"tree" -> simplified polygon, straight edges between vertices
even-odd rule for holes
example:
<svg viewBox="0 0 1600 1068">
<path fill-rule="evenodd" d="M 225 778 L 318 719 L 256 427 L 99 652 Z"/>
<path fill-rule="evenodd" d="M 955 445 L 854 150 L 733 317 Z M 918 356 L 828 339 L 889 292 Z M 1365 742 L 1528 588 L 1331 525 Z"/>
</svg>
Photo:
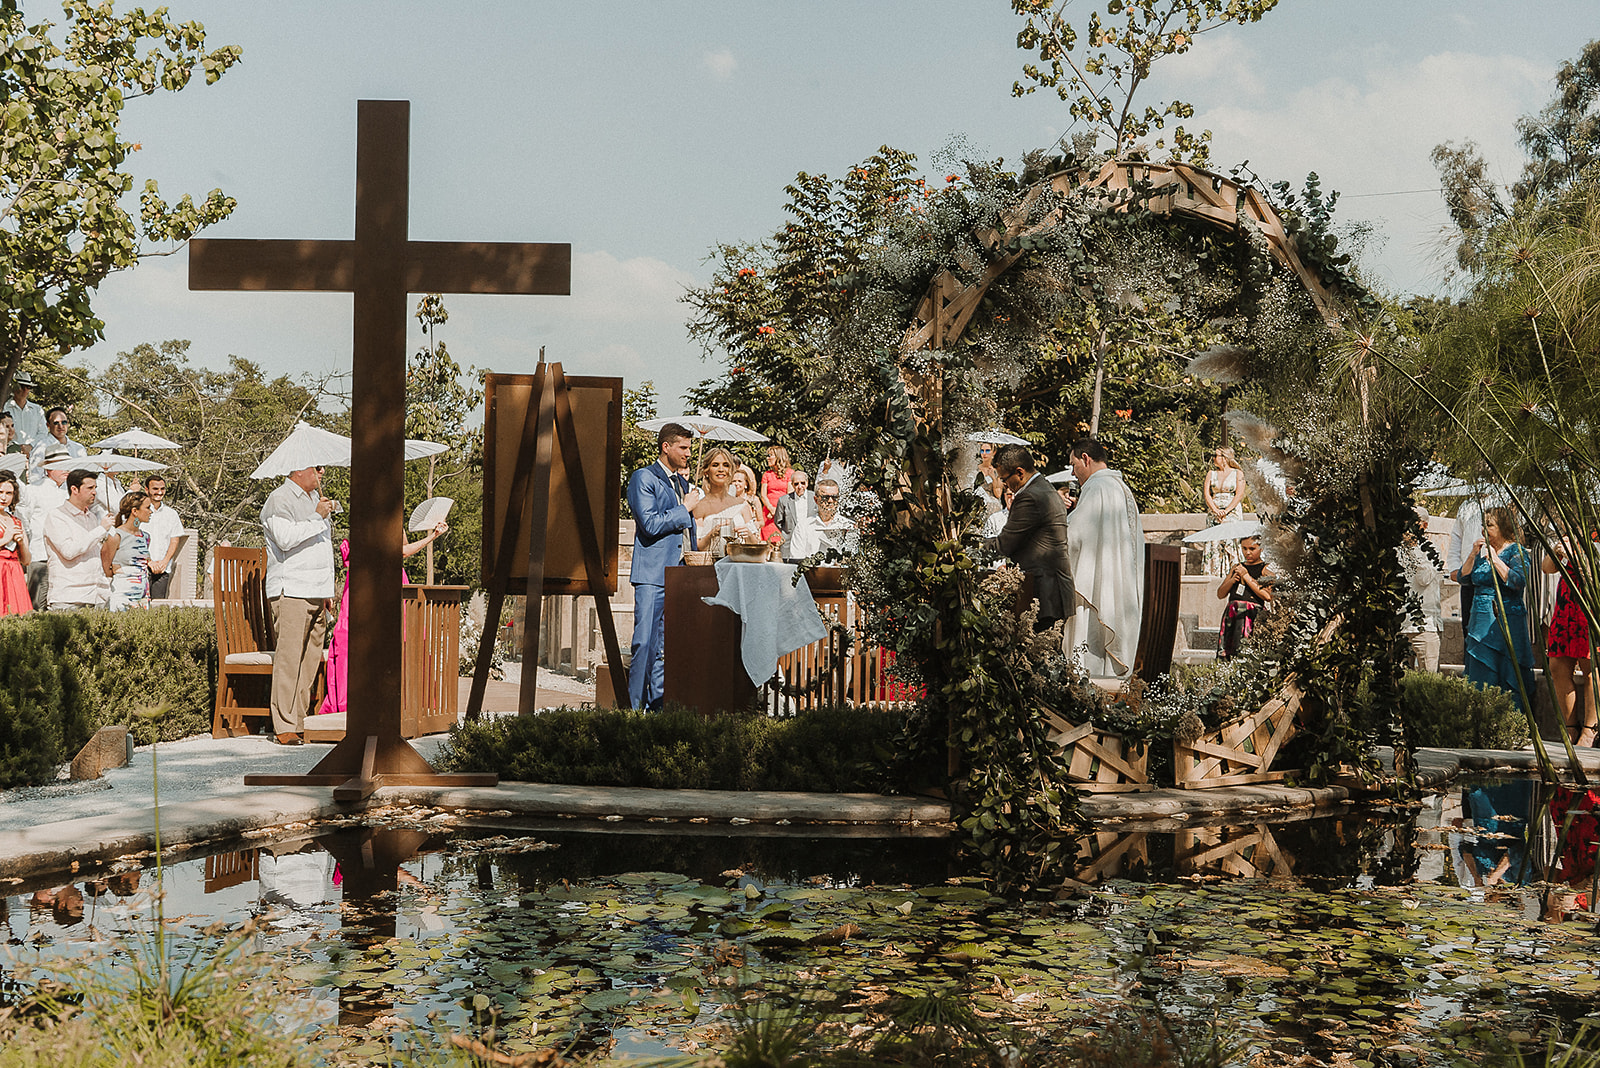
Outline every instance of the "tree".
<svg viewBox="0 0 1600 1068">
<path fill-rule="evenodd" d="M 1070 103 L 1072 117 L 1089 127 L 1089 136 L 1075 144 L 1080 155 L 1088 155 L 1101 136 L 1110 138 L 1106 151 L 1120 156 L 1154 130 L 1163 130 L 1168 119 L 1192 119 L 1194 106 L 1179 100 L 1137 111 L 1134 103 L 1158 58 L 1188 52 L 1197 35 L 1226 25 L 1256 22 L 1275 6 L 1278 0 L 1107 0 L 1103 13 L 1092 10 L 1083 36 L 1066 18 L 1073 0 L 1011 0 L 1012 9 L 1026 21 L 1017 38 L 1017 46 L 1040 60 L 1023 65 L 1024 80 L 1013 84 L 1013 94 L 1020 97 L 1042 88 L 1053 89 L 1062 101 Z M 1170 136 L 1172 157 L 1204 165 L 1209 157 L 1210 130 L 1194 134 L 1177 125 Z M 1168 147 L 1162 138 L 1153 144 L 1156 151 Z"/>
<path fill-rule="evenodd" d="M 444 453 L 407 466 L 407 498 L 418 501 L 432 496 L 449 496 L 456 502 L 449 517 L 450 531 L 428 548 L 428 570 L 441 582 L 469 585 L 479 572 L 482 534 L 483 427 L 468 425 L 484 398 L 478 371 L 460 367 L 436 333 L 450 318 L 440 293 L 423 295 L 414 313 L 427 340 L 408 361 L 406 392 L 406 435 L 448 446 Z"/>
<path fill-rule="evenodd" d="M 11 381 L 25 356 L 48 349 L 64 352 L 90 345 L 104 335 L 91 303 L 95 288 L 112 272 L 134 266 L 143 256 L 168 254 L 199 230 L 230 215 L 235 200 L 214 189 L 197 205 L 189 194 L 168 205 L 153 180 L 144 183 L 137 222 L 120 202 L 135 179 L 125 170 L 129 155 L 141 146 L 121 139 L 120 122 L 127 101 L 187 86 L 197 68 L 210 85 L 241 58 L 236 45 L 205 51 L 205 31 L 199 23 L 173 21 L 164 8 L 116 15 L 109 0 L 94 7 L 86 0 L 65 0 L 65 39 L 57 45 L 49 21 L 27 27 L 15 0 L 0 0 L 0 260 L 5 265 L 0 294 L 0 394 L 9 394 Z"/>
<path fill-rule="evenodd" d="M 892 224 L 935 195 L 915 173 L 915 156 L 886 146 L 838 179 L 802 172 L 785 190 L 787 223 L 770 237 L 756 244 L 717 246 L 711 257 L 718 262 L 709 285 L 689 291 L 683 298 L 694 310 L 687 327 L 709 353 L 721 348 L 727 369 L 722 380 L 706 380 L 687 394 L 691 406 L 749 425 L 802 456 L 810 452 L 825 399 L 810 388 L 809 366 L 828 348 L 849 304 L 851 281 Z"/>
<path fill-rule="evenodd" d="M 1556 96 L 1536 115 L 1523 116 L 1516 121 L 1519 141 L 1528 157 L 1519 180 L 1506 190 L 1489 178 L 1488 167 L 1476 142 L 1444 143 L 1435 147 L 1430 156 L 1439 174 L 1446 205 L 1458 232 L 1455 253 L 1458 266 L 1470 274 L 1492 269 L 1485 258 L 1495 230 L 1594 175 L 1600 160 L 1600 42 L 1600 38 L 1585 45 L 1577 61 L 1564 63 L 1555 76 Z"/>
<path fill-rule="evenodd" d="M 205 543 L 223 537 L 248 544 L 261 538 L 257 512 L 274 484 L 250 479 L 249 475 L 301 419 L 346 431 L 346 420 L 329 420 L 318 407 L 327 399 L 343 405 L 345 398 L 333 388 L 336 376 L 267 379 L 253 362 L 230 356 L 226 370 L 200 369 L 189 364 L 189 341 L 169 339 L 158 347 L 147 343 L 119 355 L 108 370 L 94 380 L 94 387 L 104 395 L 105 429 L 123 429 L 133 424 L 181 443 L 185 448 L 162 454 L 173 502 L 189 524 L 198 528 Z"/>
</svg>

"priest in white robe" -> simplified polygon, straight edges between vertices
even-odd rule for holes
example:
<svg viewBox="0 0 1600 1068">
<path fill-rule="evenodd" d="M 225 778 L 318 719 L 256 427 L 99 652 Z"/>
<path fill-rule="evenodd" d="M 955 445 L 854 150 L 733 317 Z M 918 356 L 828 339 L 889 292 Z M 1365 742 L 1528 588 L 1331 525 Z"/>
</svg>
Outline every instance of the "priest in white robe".
<svg viewBox="0 0 1600 1068">
<path fill-rule="evenodd" d="M 1127 679 L 1134 670 L 1143 610 L 1144 582 L 1144 534 L 1138 505 L 1120 472 L 1108 466 L 1106 449 L 1094 438 L 1081 438 L 1071 446 L 1071 467 L 1081 487 L 1081 495 L 1069 518 L 1068 551 L 1076 594 L 1076 608 L 1065 629 L 1064 652 L 1080 659 L 1091 677 Z"/>
</svg>

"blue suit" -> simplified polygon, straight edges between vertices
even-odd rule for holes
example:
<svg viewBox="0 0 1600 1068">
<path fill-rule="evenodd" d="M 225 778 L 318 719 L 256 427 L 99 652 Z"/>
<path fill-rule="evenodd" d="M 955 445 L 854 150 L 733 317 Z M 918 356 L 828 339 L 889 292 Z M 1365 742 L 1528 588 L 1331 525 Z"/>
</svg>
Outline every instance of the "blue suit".
<svg viewBox="0 0 1600 1068">
<path fill-rule="evenodd" d="M 629 676 L 629 696 L 632 707 L 655 710 L 661 707 L 664 681 L 663 641 L 664 635 L 664 584 L 666 567 L 682 564 L 683 534 L 687 529 L 692 541 L 695 535 L 695 520 L 680 500 L 680 487 L 675 487 L 659 461 L 632 473 L 627 488 L 627 499 L 636 523 L 630 578 L 635 594 L 635 615 Z M 682 493 L 688 490 L 687 481 L 680 475 Z"/>
</svg>

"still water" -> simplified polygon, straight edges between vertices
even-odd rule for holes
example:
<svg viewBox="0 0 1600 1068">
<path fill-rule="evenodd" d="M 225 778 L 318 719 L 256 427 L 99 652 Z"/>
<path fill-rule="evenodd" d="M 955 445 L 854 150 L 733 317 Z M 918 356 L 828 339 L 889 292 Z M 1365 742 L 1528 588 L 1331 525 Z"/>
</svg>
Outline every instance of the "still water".
<svg viewBox="0 0 1600 1068">
<path fill-rule="evenodd" d="M 1566 841 L 1536 810 L 1531 782 L 1477 782 L 1428 799 L 1420 810 L 1368 810 L 1288 823 L 1102 831 L 1083 841 L 1075 890 L 1057 900 L 1014 901 L 991 895 L 946 839 L 757 837 L 724 829 L 630 825 L 458 825 L 447 817 L 400 816 L 380 828 L 349 828 L 168 866 L 164 878 L 167 913 L 180 939 L 203 943 L 207 925 L 244 928 L 282 998 L 281 1024 L 373 1053 L 409 1024 L 477 1031 L 493 1022 L 508 1053 L 557 1044 L 646 1057 L 703 1050 L 724 1040 L 728 1005 L 738 998 L 804 998 L 849 1024 L 889 997 L 957 991 L 998 1027 L 1017 1025 L 1058 1035 L 1093 1028 L 1135 1005 L 1157 1003 L 1174 1016 L 1214 1018 L 1271 1055 L 1353 1063 L 1448 1063 L 1488 1033 L 1539 1042 L 1600 1010 L 1600 941 L 1591 912 L 1595 826 L 1581 794 L 1560 805 L 1580 810 Z M 55 963 L 99 953 L 101 967 L 115 967 L 136 934 L 149 931 L 153 872 L 135 868 L 100 878 L 17 888 L 3 902 L 9 978 L 23 986 Z"/>
</svg>

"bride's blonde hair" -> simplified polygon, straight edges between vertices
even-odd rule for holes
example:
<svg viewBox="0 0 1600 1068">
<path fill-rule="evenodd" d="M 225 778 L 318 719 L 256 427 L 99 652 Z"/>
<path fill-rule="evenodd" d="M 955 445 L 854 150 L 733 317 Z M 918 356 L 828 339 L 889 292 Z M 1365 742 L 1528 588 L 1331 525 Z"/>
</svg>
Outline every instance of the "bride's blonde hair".
<svg viewBox="0 0 1600 1068">
<path fill-rule="evenodd" d="M 707 487 L 708 473 L 712 462 L 719 457 L 727 461 L 730 472 L 730 480 L 733 471 L 737 470 L 739 466 L 738 462 L 727 449 L 719 446 L 709 449 L 703 456 L 699 472 L 699 477 L 702 489 Z"/>
</svg>

